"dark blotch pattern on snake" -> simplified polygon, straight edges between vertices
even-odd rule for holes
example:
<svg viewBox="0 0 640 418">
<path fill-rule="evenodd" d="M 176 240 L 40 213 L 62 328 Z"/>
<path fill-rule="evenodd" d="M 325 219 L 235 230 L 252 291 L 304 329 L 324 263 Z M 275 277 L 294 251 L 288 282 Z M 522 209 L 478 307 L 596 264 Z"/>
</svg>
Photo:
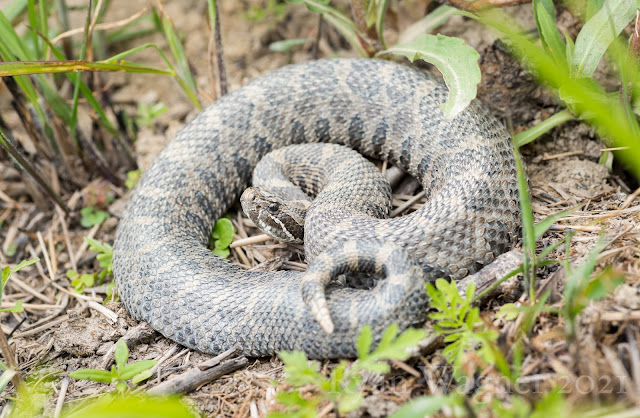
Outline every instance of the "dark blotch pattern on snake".
<svg viewBox="0 0 640 418">
<path fill-rule="evenodd" d="M 512 245 L 518 233 L 519 212 L 514 159 L 509 137 L 503 126 L 476 101 L 453 120 L 446 120 L 439 107 L 449 96 L 446 87 L 424 72 L 408 66 L 385 61 L 361 59 L 317 61 L 285 67 L 258 78 L 206 108 L 169 143 L 146 172 L 131 195 L 125 214 L 119 223 L 114 246 L 114 270 L 119 294 L 132 318 L 145 321 L 167 337 L 183 345 L 209 353 L 218 353 L 238 343 L 249 356 L 271 355 L 281 350 L 302 350 L 313 358 L 355 357 L 355 341 L 363 324 L 369 324 L 377 337 L 393 321 L 403 328 L 421 321 L 428 306 L 424 282 L 441 276 L 457 279 L 478 270 Z M 387 261 L 384 269 L 392 280 L 380 280 L 372 290 L 330 286 L 325 294 L 334 329 L 329 335 L 320 327 L 301 297 L 302 272 L 248 272 L 210 253 L 205 246 L 212 226 L 248 185 L 253 168 L 265 153 L 292 143 L 325 142 L 344 144 L 367 156 L 389 161 L 416 177 L 424 186 L 428 202 L 392 229 L 376 226 L 376 237 L 396 243 L 395 249 L 378 248 L 374 254 L 367 254 L 371 237 L 350 241 L 349 248 L 329 248 L 309 274 L 326 274 L 328 268 L 341 272 L 354 254 L 361 258 L 362 268 L 375 268 L 383 258 Z M 362 234 L 371 234 L 364 225 Z"/>
</svg>

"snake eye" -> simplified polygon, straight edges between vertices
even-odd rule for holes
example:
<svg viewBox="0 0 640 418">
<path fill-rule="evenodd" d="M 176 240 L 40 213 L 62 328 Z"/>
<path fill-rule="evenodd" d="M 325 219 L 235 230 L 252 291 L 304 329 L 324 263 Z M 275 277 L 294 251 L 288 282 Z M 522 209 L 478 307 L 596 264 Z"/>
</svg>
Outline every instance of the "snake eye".
<svg viewBox="0 0 640 418">
<path fill-rule="evenodd" d="M 270 203 L 268 207 L 269 212 L 273 213 L 277 213 L 279 209 L 279 204 L 277 203 Z"/>
</svg>

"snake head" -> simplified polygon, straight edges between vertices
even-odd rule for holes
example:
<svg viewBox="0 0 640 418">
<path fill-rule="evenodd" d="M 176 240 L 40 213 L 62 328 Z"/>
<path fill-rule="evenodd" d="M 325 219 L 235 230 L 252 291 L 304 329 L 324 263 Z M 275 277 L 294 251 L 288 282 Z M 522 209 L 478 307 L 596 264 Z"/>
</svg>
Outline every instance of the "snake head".
<svg viewBox="0 0 640 418">
<path fill-rule="evenodd" d="M 271 193 L 259 187 L 249 187 L 243 193 L 240 199 L 243 210 L 247 217 L 253 221 L 258 228 L 268 235 L 277 240 L 282 242 L 303 244 L 304 232 L 304 217 L 306 213 L 306 208 L 302 208 L 303 205 L 298 205 L 294 202 L 287 202 Z"/>
</svg>

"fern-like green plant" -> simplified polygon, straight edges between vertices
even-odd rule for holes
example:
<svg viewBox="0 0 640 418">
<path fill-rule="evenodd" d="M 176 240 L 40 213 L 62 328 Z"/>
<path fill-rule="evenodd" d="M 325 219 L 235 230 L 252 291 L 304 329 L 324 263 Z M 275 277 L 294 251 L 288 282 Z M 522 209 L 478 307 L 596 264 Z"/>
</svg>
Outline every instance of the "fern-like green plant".
<svg viewBox="0 0 640 418">
<path fill-rule="evenodd" d="M 275 412 L 270 414 L 270 418 L 285 417 L 316 417 L 318 407 L 328 402 L 332 403 L 337 411 L 342 414 L 350 412 L 358 408 L 363 399 L 362 388 L 363 379 L 362 372 L 387 373 L 391 370 L 387 360 L 403 360 L 408 358 L 412 349 L 426 336 L 424 330 L 409 328 L 398 336 L 398 326 L 394 324 L 388 327 L 383 334 L 376 348 L 372 350 L 373 338 L 371 327 L 365 326 L 362 330 L 357 341 L 358 360 L 350 365 L 344 360 L 331 370 L 329 378 L 319 371 L 320 365 L 315 361 L 309 361 L 304 353 L 298 351 L 290 352 L 282 352 L 278 354 L 284 363 L 285 381 L 294 387 L 292 390 L 278 393 L 276 399 L 284 408 L 284 412 Z M 304 396 L 300 393 L 299 388 L 310 385 L 316 390 L 312 396 Z"/>
</svg>

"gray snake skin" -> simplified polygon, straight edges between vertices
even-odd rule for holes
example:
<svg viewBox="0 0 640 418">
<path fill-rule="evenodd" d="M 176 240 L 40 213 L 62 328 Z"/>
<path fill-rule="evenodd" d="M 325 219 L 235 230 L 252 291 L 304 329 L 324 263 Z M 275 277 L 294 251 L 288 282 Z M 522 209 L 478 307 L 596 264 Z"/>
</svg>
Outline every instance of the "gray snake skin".
<svg viewBox="0 0 640 418">
<path fill-rule="evenodd" d="M 479 269 L 514 244 L 519 227 L 519 206 L 513 154 L 510 139 L 503 126 L 476 101 L 453 120 L 446 120 L 439 107 L 449 96 L 446 87 L 421 70 L 395 63 L 368 59 L 339 59 L 317 61 L 284 67 L 256 79 L 211 105 L 185 126 L 162 151 L 134 189 L 115 235 L 113 266 L 119 295 L 132 318 L 145 321 L 165 336 L 185 346 L 214 354 L 239 344 L 247 356 L 271 355 L 281 350 L 302 350 L 311 358 L 355 357 L 355 341 L 363 324 L 370 324 L 376 337 L 393 321 L 403 328 L 423 320 L 428 304 L 423 283 L 441 276 L 457 279 Z M 375 226 L 341 246 L 327 249 L 317 257 L 306 272 L 248 272 L 212 254 L 206 247 L 211 227 L 248 185 L 253 168 L 265 153 L 292 143 L 325 142 L 344 144 L 367 156 L 390 161 L 419 179 L 429 200 L 423 207 L 390 228 Z M 334 329 L 328 334 L 316 320 L 302 298 L 301 285 L 304 274 L 319 277 L 342 272 L 355 263 L 361 271 L 383 271 L 388 277 L 370 290 L 335 286 L 327 288 L 326 301 Z M 394 247 L 382 246 L 372 254 L 370 241 L 394 241 Z"/>
</svg>

